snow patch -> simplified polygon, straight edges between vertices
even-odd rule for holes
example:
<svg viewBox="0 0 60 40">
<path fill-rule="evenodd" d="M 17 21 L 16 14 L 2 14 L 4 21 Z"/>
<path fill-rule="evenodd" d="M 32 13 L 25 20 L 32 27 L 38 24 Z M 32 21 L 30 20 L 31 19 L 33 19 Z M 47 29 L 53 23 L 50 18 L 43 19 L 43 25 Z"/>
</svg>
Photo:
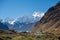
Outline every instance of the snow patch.
<svg viewBox="0 0 60 40">
<path fill-rule="evenodd" d="M 32 16 L 34 16 L 34 19 L 36 17 L 40 17 L 40 18 L 44 16 L 44 12 L 34 12 Z"/>
<path fill-rule="evenodd" d="M 10 21 L 8 22 L 12 25 L 14 25 L 14 23 L 15 23 L 17 19 L 16 19 L 12 21 Z"/>
</svg>

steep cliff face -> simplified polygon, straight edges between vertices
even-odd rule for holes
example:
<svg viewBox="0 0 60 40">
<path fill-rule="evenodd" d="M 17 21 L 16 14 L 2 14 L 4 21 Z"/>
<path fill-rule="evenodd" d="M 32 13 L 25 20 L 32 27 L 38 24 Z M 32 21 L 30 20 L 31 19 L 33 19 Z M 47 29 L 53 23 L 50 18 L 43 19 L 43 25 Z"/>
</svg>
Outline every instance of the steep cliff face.
<svg viewBox="0 0 60 40">
<path fill-rule="evenodd" d="M 32 32 L 37 32 L 42 31 L 55 34 L 56 36 L 60 36 L 60 3 L 59 1 L 56 5 L 48 9 L 48 10 L 45 14 L 41 19 L 41 20 L 37 22 L 35 26 L 33 27 Z"/>
</svg>

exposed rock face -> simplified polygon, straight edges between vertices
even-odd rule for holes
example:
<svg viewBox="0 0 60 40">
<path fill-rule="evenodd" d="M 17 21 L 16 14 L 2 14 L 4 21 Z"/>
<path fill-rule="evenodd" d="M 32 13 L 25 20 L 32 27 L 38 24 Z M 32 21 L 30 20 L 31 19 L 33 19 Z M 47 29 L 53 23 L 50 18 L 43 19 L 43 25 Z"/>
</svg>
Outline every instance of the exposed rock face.
<svg viewBox="0 0 60 40">
<path fill-rule="evenodd" d="M 45 14 L 41 19 L 41 20 L 37 22 L 35 26 L 33 27 L 32 32 L 37 32 L 42 31 L 55 34 L 56 36 L 60 36 L 60 3 L 59 1 L 56 5 L 48 9 L 48 10 Z"/>
</svg>

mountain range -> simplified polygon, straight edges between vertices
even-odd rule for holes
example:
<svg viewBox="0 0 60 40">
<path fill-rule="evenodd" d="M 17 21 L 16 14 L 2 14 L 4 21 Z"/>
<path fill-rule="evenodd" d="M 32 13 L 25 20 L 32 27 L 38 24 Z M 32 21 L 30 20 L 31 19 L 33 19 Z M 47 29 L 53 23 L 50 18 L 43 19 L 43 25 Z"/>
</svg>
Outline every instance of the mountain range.
<svg viewBox="0 0 60 40">
<path fill-rule="evenodd" d="M 27 16 L 23 15 L 25 16 L 20 16 L 20 17 L 15 19 L 11 19 L 8 17 L 4 19 L 1 19 L 1 23 L 2 23 L 8 26 L 9 30 L 14 30 L 20 32 L 24 31 L 28 31 L 31 30 L 35 23 L 40 20 L 43 15 L 44 15 L 44 13 L 36 12 L 34 12 L 33 15 L 25 15 Z M 4 26 L 4 28 L 5 28 L 5 27 Z"/>
</svg>

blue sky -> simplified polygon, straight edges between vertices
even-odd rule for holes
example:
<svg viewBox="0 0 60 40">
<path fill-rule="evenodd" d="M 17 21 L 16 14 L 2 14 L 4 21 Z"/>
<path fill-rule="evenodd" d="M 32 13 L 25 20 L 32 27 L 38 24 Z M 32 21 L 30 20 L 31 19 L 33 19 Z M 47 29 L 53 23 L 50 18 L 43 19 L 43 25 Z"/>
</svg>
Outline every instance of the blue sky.
<svg viewBox="0 0 60 40">
<path fill-rule="evenodd" d="M 11 18 L 15 18 L 19 17 L 23 15 L 30 15 L 34 13 L 32 12 L 36 12 L 34 11 L 39 12 L 46 12 L 48 9 L 49 8 L 57 3 L 59 0 L 0 0 L 0 19 L 3 18 L 10 17 Z"/>
</svg>

